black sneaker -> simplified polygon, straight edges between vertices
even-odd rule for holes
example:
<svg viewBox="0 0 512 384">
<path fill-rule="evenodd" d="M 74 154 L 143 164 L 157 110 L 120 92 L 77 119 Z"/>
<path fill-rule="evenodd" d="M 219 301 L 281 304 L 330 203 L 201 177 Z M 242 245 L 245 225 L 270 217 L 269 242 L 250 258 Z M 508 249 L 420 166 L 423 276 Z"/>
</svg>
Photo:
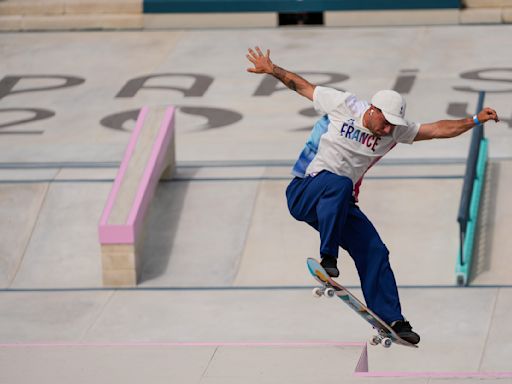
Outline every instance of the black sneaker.
<svg viewBox="0 0 512 384">
<path fill-rule="evenodd" d="M 412 344 L 418 344 L 420 340 L 420 336 L 412 330 L 412 327 L 408 321 L 403 320 L 399 320 L 392 323 L 391 328 L 396 332 L 398 336 Z"/>
<path fill-rule="evenodd" d="M 321 257 L 322 259 L 320 264 L 323 267 L 330 277 L 338 277 L 340 273 L 337 267 L 337 258 L 334 257 L 329 255 L 322 255 Z"/>
</svg>

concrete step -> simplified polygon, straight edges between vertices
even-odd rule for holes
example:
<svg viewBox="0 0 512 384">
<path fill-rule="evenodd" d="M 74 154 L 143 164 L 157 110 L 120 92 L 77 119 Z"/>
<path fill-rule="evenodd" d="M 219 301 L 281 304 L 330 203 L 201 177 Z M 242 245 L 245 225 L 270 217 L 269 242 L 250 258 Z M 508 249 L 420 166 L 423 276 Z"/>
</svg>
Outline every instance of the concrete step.
<svg viewBox="0 0 512 384">
<path fill-rule="evenodd" d="M 25 383 L 29 382 L 50 383 L 58 377 L 59 382 L 90 383 L 138 383 L 148 381 L 154 384 L 175 382 L 186 383 L 263 383 L 291 382 L 304 384 L 316 381 L 335 382 L 342 382 L 351 377 L 361 353 L 362 345 L 346 346 L 342 343 L 315 344 L 269 343 L 218 344 L 212 343 L 163 343 L 105 343 L 85 344 L 8 345 L 0 346 L 0 381 L 8 383 Z"/>
<path fill-rule="evenodd" d="M 99 29 L 139 29 L 143 27 L 142 0 L 116 0 L 110 1 L 90 0 L 4 0 L 0 2 L 0 31 L 49 30 L 76 30 Z"/>
<path fill-rule="evenodd" d="M 501 8 L 512 7 L 512 0 L 463 0 L 462 2 L 465 7 L 468 8 Z"/>
<path fill-rule="evenodd" d="M 55 371 L 62 377 L 80 376 L 77 369 L 87 366 L 87 374 L 94 375 L 97 383 L 107 378 L 130 373 L 135 378 L 146 372 L 152 383 L 179 375 L 182 383 L 200 379 L 218 383 L 245 382 L 311 381 L 318 378 L 348 382 L 355 378 L 368 380 L 372 377 L 399 378 L 405 382 L 429 383 L 428 378 L 471 380 L 511 378 L 509 360 L 512 336 L 509 328 L 511 289 L 428 289 L 402 289 L 403 305 L 411 316 L 413 325 L 422 335 L 421 347 L 415 350 L 395 345 L 390 348 L 368 347 L 365 363 L 364 340 L 373 334 L 370 326 L 339 300 L 315 299 L 305 290 L 253 290 L 109 291 L 0 292 L 0 309 L 5 315 L 0 318 L 0 381 L 12 383 L 35 382 L 33 375 L 40 375 L 42 383 L 50 383 Z M 65 356 L 69 364 L 61 365 Z M 128 368 L 117 370 L 124 363 Z"/>
<path fill-rule="evenodd" d="M 140 14 L 142 11 L 142 0 L 111 0 L 107 1 L 95 0 L 2 0 L 0 3 L 0 15 L 6 16 L 9 15 L 30 15 L 32 16 L 74 14 L 134 14 Z"/>
<path fill-rule="evenodd" d="M 143 26 L 143 19 L 142 15 L 136 14 L 63 14 L 59 15 L 20 15 L 0 16 L 0 31 L 56 31 L 85 30 L 124 30 L 141 29 Z"/>
</svg>

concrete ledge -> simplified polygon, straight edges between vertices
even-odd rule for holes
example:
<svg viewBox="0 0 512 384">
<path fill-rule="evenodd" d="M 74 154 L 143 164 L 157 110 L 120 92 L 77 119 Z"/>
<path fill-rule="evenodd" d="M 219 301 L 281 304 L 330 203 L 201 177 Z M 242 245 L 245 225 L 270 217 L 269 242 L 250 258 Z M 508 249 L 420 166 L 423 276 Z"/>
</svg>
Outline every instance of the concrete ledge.
<svg viewBox="0 0 512 384">
<path fill-rule="evenodd" d="M 18 31 L 22 30 L 22 16 L 0 16 L 0 31 Z"/>
<path fill-rule="evenodd" d="M 21 17 L 21 26 L 20 30 L 28 31 L 35 30 L 77 30 L 100 29 L 141 29 L 143 26 L 143 20 L 142 15 L 112 15 L 103 14 L 99 15 L 71 15 L 49 16 L 25 16 Z M 4 18 L 0 17 L 0 24 Z"/>
<path fill-rule="evenodd" d="M 324 17 L 324 24 L 329 27 L 348 26 L 357 26 L 361 25 L 370 26 L 387 26 L 410 25 L 435 25 L 458 24 L 459 20 L 459 10 L 428 10 L 414 11 L 410 10 L 390 11 L 358 11 L 336 12 L 325 12 Z"/>
<path fill-rule="evenodd" d="M 481 8 L 477 9 L 464 9 L 460 11 L 460 24 L 498 24 L 502 23 L 502 10 L 497 8 Z"/>
<path fill-rule="evenodd" d="M 463 0 L 463 5 L 468 8 L 493 8 L 512 7 L 512 0 Z"/>
<path fill-rule="evenodd" d="M 354 383 L 350 378 L 355 362 L 360 355 L 361 343 L 321 342 L 186 342 L 112 342 L 101 341 L 93 342 L 0 343 L 0 358 L 3 364 L 2 383 L 32 383 L 75 382 L 74 378 L 83 376 L 84 366 L 87 365 L 89 382 L 102 383 L 119 383 L 128 384 L 145 382 L 156 383 L 196 383 L 200 382 L 217 383 L 280 383 L 284 382 L 305 383 L 323 382 L 328 383 Z M 122 329 L 126 321 L 123 315 L 114 323 Z M 31 369 L 19 369 L 20 361 Z"/>
<path fill-rule="evenodd" d="M 74 14 L 101 14 L 105 13 L 116 14 L 141 14 L 143 9 L 142 0 L 110 0 L 106 1 L 98 0 L 4 0 L 0 2 L 0 15 L 51 15 Z"/>
<path fill-rule="evenodd" d="M 142 13 L 143 8 L 141 0 L 110 0 L 106 1 L 102 0 L 90 0 L 86 1 L 82 0 L 65 0 L 64 6 L 66 14 L 100 14 L 104 13 L 115 14 L 138 14 Z"/>
<path fill-rule="evenodd" d="M 171 28 L 181 28 L 185 29 L 198 28 L 243 28 L 274 27 L 278 27 L 278 18 L 277 13 L 230 13 L 226 14 L 218 13 L 171 13 L 167 14 L 144 14 L 144 28 L 148 29 Z"/>
<path fill-rule="evenodd" d="M 108 285 L 114 287 L 132 287 L 133 285 L 132 281 L 136 281 L 137 277 L 137 273 L 136 269 L 129 269 L 125 270 L 103 270 L 103 278 L 104 282 L 108 282 Z"/>
<path fill-rule="evenodd" d="M 36 15 L 57 15 L 64 14 L 64 3 L 60 0 L 47 0 L 43 1 L 27 0 L 5 0 L 0 2 L 0 15 L 29 15 L 27 14 Z"/>
<path fill-rule="evenodd" d="M 143 13 L 143 0 L 114 0 L 106 2 L 99 0 L 42 0 L 0 0 L 0 31 L 77 30 L 101 30 L 160 29 L 235 28 L 273 28 L 278 26 L 278 12 L 225 12 Z M 454 9 L 371 10 L 328 10 L 324 12 L 324 25 L 328 27 L 353 26 L 399 26 L 432 25 L 487 24 L 512 23 L 512 0 L 491 0 L 487 1 L 467 0 L 466 5 L 472 8 Z"/>
<path fill-rule="evenodd" d="M 512 23 L 512 8 L 508 9 L 504 9 L 502 13 L 502 21 L 505 23 Z"/>
<path fill-rule="evenodd" d="M 134 245 L 130 244 L 117 244 L 113 245 L 107 244 L 101 246 L 102 259 L 103 279 L 104 284 L 108 283 L 109 286 L 114 286 L 118 287 L 125 286 L 133 286 L 137 279 L 137 271 L 141 261 Z"/>
<path fill-rule="evenodd" d="M 145 107 L 140 110 L 135 129 L 132 134 L 119 169 L 102 214 L 98 230 L 102 252 L 103 282 L 105 286 L 133 286 L 137 284 L 137 278 L 141 257 L 140 251 L 143 238 L 145 217 L 161 176 L 171 178 L 175 165 L 174 138 L 174 107 L 166 107 L 151 108 Z"/>
</svg>

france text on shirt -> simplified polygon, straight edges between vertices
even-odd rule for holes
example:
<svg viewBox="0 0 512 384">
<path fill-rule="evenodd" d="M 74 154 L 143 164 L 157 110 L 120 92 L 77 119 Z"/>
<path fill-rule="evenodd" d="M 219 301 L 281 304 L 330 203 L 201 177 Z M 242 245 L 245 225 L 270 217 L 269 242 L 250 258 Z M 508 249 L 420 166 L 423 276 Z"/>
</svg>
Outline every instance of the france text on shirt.
<svg viewBox="0 0 512 384">
<path fill-rule="evenodd" d="M 355 123 L 353 119 L 351 119 L 344 122 L 341 128 L 340 132 L 341 136 L 343 136 L 347 138 L 358 142 L 370 148 L 374 153 L 381 139 L 381 137 L 376 136 L 370 133 L 364 132 L 354 127 Z"/>
</svg>

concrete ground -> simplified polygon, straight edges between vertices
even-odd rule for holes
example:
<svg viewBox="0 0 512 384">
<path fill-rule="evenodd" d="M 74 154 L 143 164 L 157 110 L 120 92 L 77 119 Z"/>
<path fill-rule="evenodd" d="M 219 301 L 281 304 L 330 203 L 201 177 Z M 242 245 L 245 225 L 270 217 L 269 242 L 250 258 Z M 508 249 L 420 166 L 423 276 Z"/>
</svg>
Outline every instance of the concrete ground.
<svg viewBox="0 0 512 384">
<path fill-rule="evenodd" d="M 509 228 L 512 209 L 508 193 L 512 184 L 512 124 L 509 97 L 510 54 L 504 50 L 512 30 L 509 26 L 443 27 L 254 29 L 139 32 L 0 33 L 0 288 L 0 383 L 115 382 L 252 383 L 339 381 L 348 382 L 512 382 L 511 281 Z M 470 136 L 399 146 L 367 175 L 361 195 L 361 207 L 372 220 L 389 248 L 405 314 L 423 338 L 419 350 L 369 348 L 369 368 L 379 379 L 353 375 L 365 341 L 373 334 L 367 325 L 344 305 L 326 300 L 315 301 L 308 292 L 314 283 L 306 269 L 305 258 L 317 256 L 318 234 L 288 215 L 284 198 L 291 164 L 301 149 L 315 118 L 310 103 L 265 77 L 246 73 L 245 48 L 258 44 L 269 49 L 275 62 L 317 83 L 325 83 L 369 98 L 377 88 L 395 88 L 407 96 L 409 119 L 424 122 L 460 117 L 475 112 L 477 90 L 488 90 L 485 104 L 496 108 L 503 122 L 486 125 L 490 156 L 476 261 L 470 288 L 456 288 L 454 271 L 458 245 L 457 213 Z M 97 224 L 133 125 L 130 113 L 143 105 L 170 104 L 177 105 L 177 178 L 160 184 L 149 216 L 140 286 L 134 290 L 102 289 Z M 357 275 L 348 255 L 341 253 L 342 281 L 360 297 Z"/>
</svg>

